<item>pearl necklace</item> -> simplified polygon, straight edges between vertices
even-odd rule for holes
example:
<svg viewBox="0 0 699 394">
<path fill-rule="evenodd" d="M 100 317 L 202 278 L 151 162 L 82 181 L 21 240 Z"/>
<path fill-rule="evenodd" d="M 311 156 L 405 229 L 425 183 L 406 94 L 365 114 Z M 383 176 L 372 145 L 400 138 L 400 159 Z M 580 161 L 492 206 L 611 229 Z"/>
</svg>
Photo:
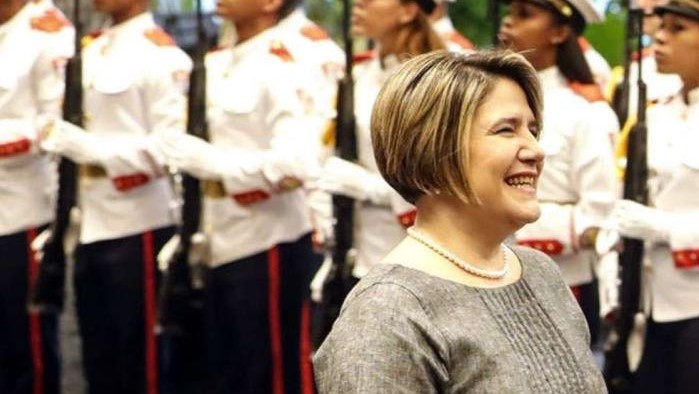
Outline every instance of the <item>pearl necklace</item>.
<svg viewBox="0 0 699 394">
<path fill-rule="evenodd" d="M 453 254 L 425 236 L 412 227 L 407 229 L 408 235 L 420 243 L 467 272 L 476 276 L 488 279 L 502 279 L 509 271 L 509 261 L 508 261 L 504 244 L 502 247 L 503 263 L 504 265 L 502 269 L 495 271 L 481 269 L 470 264 L 457 257 Z"/>
</svg>

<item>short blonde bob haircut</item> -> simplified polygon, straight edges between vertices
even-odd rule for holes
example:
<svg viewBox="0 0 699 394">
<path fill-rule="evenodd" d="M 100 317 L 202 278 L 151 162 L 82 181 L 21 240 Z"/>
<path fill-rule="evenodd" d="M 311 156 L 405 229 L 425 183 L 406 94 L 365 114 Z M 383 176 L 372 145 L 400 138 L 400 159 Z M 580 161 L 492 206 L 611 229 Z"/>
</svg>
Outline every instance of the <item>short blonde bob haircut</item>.
<svg viewBox="0 0 699 394">
<path fill-rule="evenodd" d="M 469 162 L 468 144 L 475 113 L 490 93 L 498 80 L 504 78 L 512 80 L 521 87 L 540 130 L 542 119 L 542 101 L 541 90 L 536 72 L 523 56 L 509 51 L 487 51 L 470 54 L 461 54 L 444 51 L 439 51 L 417 56 L 406 62 L 384 84 L 373 107 L 371 122 L 371 137 L 378 169 L 387 182 L 408 202 L 415 203 L 420 196 L 437 192 L 453 195 L 468 203 L 475 200 L 467 175 L 468 166 L 478 164 Z"/>
</svg>

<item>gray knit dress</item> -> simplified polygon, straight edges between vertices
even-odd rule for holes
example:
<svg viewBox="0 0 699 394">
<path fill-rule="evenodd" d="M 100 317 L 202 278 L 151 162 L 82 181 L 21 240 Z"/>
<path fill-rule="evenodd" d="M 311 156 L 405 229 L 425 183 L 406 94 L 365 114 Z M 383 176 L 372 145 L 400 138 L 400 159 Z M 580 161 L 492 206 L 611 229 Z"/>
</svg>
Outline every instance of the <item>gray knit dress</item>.
<svg viewBox="0 0 699 394">
<path fill-rule="evenodd" d="M 399 265 L 378 265 L 351 291 L 333 328 L 313 359 L 318 392 L 326 393 L 606 393 L 606 388 L 589 349 L 589 334 L 584 318 L 571 293 L 563 281 L 554 262 L 541 253 L 526 248 L 513 248 L 524 267 L 521 280 L 507 286 L 491 289 L 475 288 L 442 279 Z"/>
</svg>

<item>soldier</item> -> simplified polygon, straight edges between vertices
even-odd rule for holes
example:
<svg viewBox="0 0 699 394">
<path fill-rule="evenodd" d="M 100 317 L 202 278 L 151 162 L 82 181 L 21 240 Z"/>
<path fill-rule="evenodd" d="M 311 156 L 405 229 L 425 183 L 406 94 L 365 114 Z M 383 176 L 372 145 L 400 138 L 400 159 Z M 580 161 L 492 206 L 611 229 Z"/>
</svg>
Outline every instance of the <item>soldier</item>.
<svg viewBox="0 0 699 394">
<path fill-rule="evenodd" d="M 612 214 L 621 235 L 645 241 L 646 258 L 650 266 L 645 272 L 649 283 L 650 303 L 650 318 L 647 325 L 643 355 L 635 377 L 635 393 L 699 393 L 699 302 L 699 204 L 696 197 L 699 192 L 699 160 L 695 150 L 699 143 L 699 9 L 698 0 L 673 0 L 654 9 L 663 20 L 655 36 L 654 50 L 659 72 L 677 74 L 682 82 L 681 91 L 648 108 L 646 124 L 648 128 L 649 206 L 644 206 L 628 200 L 619 201 Z"/>
<path fill-rule="evenodd" d="M 549 255 L 558 263 L 564 278 L 578 300 L 587 318 L 594 344 L 597 338 L 599 323 L 599 304 L 593 269 L 596 258 L 593 248 L 599 227 L 608 214 L 617 195 L 612 147 L 613 137 L 618 131 L 618 123 L 613 112 L 603 98 L 578 43 L 578 37 L 587 23 L 600 18 L 587 0 L 554 1 L 550 0 L 517 0 L 511 2 L 498 34 L 504 45 L 522 53 L 538 71 L 544 92 L 544 121 L 541 144 L 547 156 L 546 164 L 539 180 L 538 196 L 541 201 L 542 214 L 538 221 L 526 226 L 515 235 L 519 244 L 535 248 Z"/>
<path fill-rule="evenodd" d="M 27 297 L 38 270 L 38 263 L 30 249 L 30 244 L 39 232 L 48 225 L 53 216 L 51 197 L 53 176 L 48 158 L 39 151 L 37 138 L 40 125 L 60 115 L 64 84 L 63 67 L 67 58 L 72 54 L 74 31 L 68 20 L 54 8 L 39 8 L 26 0 L 8 0 L 0 2 L 0 95 L 0 233 L 0 247 L 2 258 L 0 265 L 0 393 L 58 393 L 60 389 L 59 355 L 56 316 L 27 313 Z"/>
<path fill-rule="evenodd" d="M 311 222 L 302 186 L 316 166 L 320 147 L 302 103 L 306 93 L 300 85 L 309 78 L 313 70 L 301 68 L 283 40 L 289 33 L 276 24 L 296 9 L 297 1 L 263 2 L 256 0 L 222 0 L 217 3 L 216 14 L 235 25 L 237 35 L 235 44 L 209 53 L 206 59 L 208 115 L 210 143 L 188 135 L 170 136 L 163 141 L 163 149 L 172 166 L 203 180 L 204 198 L 203 226 L 210 240 L 210 254 L 205 305 L 209 380 L 208 393 L 294 393 L 312 389 L 313 381 L 310 360 L 310 310 L 307 303 L 310 281 L 315 267 L 311 241 Z"/>
<path fill-rule="evenodd" d="M 190 60 L 155 23 L 146 0 L 94 0 L 94 9 L 110 16 L 112 25 L 100 34 L 93 34 L 84 39 L 83 60 L 83 77 L 85 112 L 84 130 L 65 122 L 58 122 L 48 129 L 41 146 L 46 150 L 65 156 L 80 164 L 79 201 L 82 217 L 78 246 L 75 253 L 75 274 L 74 281 L 78 321 L 82 343 L 83 364 L 90 393 L 155 393 L 159 386 L 159 367 L 162 363 L 155 334 L 155 300 L 158 273 L 155 260 L 156 253 L 173 233 L 173 219 L 170 209 L 173 194 L 163 169 L 163 159 L 155 149 L 154 138 L 165 131 L 184 131 L 185 99 L 183 89 L 191 64 Z"/>
<path fill-rule="evenodd" d="M 464 51 L 469 52 L 474 50 L 475 48 L 474 44 L 468 39 L 459 33 L 455 28 L 449 14 L 449 4 L 454 2 L 457 0 L 435 0 L 436 7 L 429 17 L 435 30 L 447 44 L 450 50 L 459 51 Z"/>
<path fill-rule="evenodd" d="M 358 279 L 366 274 L 373 263 L 377 262 L 405 236 L 405 228 L 411 226 L 415 212 L 414 207 L 403 200 L 381 177 L 375 164 L 369 129 L 371 110 L 377 94 L 383 83 L 409 55 L 414 55 L 447 48 L 445 44 L 431 26 L 428 16 L 436 6 L 433 0 L 411 0 L 384 2 L 362 0 L 355 2 L 352 12 L 352 35 L 363 35 L 375 41 L 377 45 L 368 57 L 356 59 L 354 103 L 356 122 L 357 143 L 359 160 L 356 164 L 333 156 L 325 162 L 319 186 L 330 193 L 348 196 L 356 200 L 354 240 L 357 253 L 353 274 Z"/>
</svg>

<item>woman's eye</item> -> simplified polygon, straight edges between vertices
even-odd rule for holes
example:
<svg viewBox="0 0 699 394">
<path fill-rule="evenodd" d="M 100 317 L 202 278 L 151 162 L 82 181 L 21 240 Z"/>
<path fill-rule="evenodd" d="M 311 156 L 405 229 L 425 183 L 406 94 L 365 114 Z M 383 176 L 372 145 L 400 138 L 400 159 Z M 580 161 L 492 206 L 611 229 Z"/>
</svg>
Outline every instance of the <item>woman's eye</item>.
<svg viewBox="0 0 699 394">
<path fill-rule="evenodd" d="M 514 128 L 510 127 L 502 127 L 497 129 L 496 129 L 495 133 L 497 134 L 508 133 L 512 133 L 514 132 Z"/>
</svg>

